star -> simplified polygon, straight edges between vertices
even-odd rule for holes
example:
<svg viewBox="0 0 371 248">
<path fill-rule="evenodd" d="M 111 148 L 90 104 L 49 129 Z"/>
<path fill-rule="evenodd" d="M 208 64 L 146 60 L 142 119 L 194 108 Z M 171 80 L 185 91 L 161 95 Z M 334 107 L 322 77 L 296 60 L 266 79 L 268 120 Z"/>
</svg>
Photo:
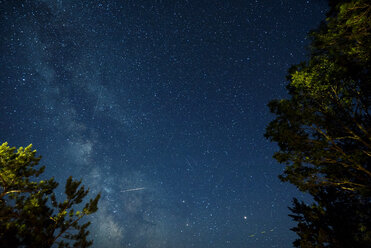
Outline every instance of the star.
<svg viewBox="0 0 371 248">
<path fill-rule="evenodd" d="M 51 1 L 39 0 L 34 1 L 1 1 L 0 62 L 2 66 L 0 76 L 0 137 L 12 146 L 33 144 L 43 158 L 42 162 L 48 173 L 61 183 L 69 176 L 82 179 L 82 183 L 93 192 L 102 192 L 98 213 L 92 217 L 91 234 L 96 236 L 97 247 L 121 247 L 126 244 L 134 248 L 158 246 L 165 247 L 224 248 L 227 239 L 233 248 L 254 247 L 271 247 L 273 243 L 292 243 L 291 224 L 286 216 L 288 203 L 295 195 L 294 191 L 288 193 L 276 177 L 283 170 L 271 157 L 276 147 L 264 140 L 264 131 L 271 117 L 266 103 L 286 92 L 284 84 L 288 66 L 304 59 L 305 46 L 298 41 L 305 40 L 307 30 L 311 30 L 323 19 L 326 6 L 315 1 L 302 5 L 293 0 L 281 1 L 186 1 L 125 1 L 117 0 L 103 1 L 89 0 Z M 272 237 L 271 242 L 260 240 L 255 243 L 242 242 L 247 227 L 271 222 L 278 222 L 285 230 L 280 237 Z M 283 215 L 269 214 L 274 206 L 274 211 Z M 176 230 L 183 230 L 182 234 L 174 234 Z"/>
</svg>

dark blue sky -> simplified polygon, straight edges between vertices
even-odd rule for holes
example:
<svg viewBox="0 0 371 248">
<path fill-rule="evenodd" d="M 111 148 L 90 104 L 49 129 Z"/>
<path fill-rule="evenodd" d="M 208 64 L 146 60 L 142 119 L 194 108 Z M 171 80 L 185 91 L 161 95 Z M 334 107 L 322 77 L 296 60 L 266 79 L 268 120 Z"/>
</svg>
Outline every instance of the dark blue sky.
<svg viewBox="0 0 371 248">
<path fill-rule="evenodd" d="M 307 32 L 316 27 L 324 19 L 327 6 L 325 1 L 283 0 L 209 1 L 120 1 L 116 0 L 104 1 L 51 0 L 19 1 L 0 1 L 1 42 L 0 73 L 0 139 L 12 146 L 26 146 L 31 142 L 43 157 L 42 164 L 47 165 L 46 176 L 54 176 L 61 184 L 70 175 L 80 179 L 96 193 L 103 192 L 99 211 L 92 218 L 92 237 L 95 241 L 95 247 L 178 248 L 196 247 L 201 248 L 290 247 L 296 235 L 289 230 L 294 224 L 287 215 L 292 197 L 306 198 L 291 185 L 281 183 L 277 177 L 284 168 L 271 158 L 277 147 L 263 138 L 265 127 L 273 117 L 266 106 L 271 99 L 285 97 L 286 71 L 291 65 L 306 59 Z"/>
</svg>

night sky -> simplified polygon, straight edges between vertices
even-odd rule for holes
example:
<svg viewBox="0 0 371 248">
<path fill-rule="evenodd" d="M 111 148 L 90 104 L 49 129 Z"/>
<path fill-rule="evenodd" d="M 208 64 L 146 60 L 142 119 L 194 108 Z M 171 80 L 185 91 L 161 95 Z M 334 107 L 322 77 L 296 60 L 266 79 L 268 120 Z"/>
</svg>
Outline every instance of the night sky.
<svg viewBox="0 0 371 248">
<path fill-rule="evenodd" d="M 290 66 L 306 59 L 308 41 L 306 37 L 309 30 L 316 28 L 325 17 L 327 2 L 319 0 L 172 1 L 106 0 L 47 0 L 19 1 L 0 1 L 1 44 L 0 71 L 0 142 L 8 142 L 10 146 L 25 146 L 31 143 L 43 158 L 40 164 L 48 166 L 44 177 L 54 176 L 63 186 L 66 178 L 71 175 L 90 188 L 93 194 L 102 193 L 98 212 L 92 216 L 91 236 L 95 241 L 94 247 L 177 248 L 195 247 L 200 248 L 291 247 L 296 235 L 288 229 L 295 225 L 288 216 L 292 198 L 309 199 L 288 183 L 281 183 L 277 177 L 284 168 L 272 159 L 272 154 L 279 148 L 264 138 L 265 127 L 274 116 L 270 114 L 266 104 L 272 99 L 286 97 L 286 72 Z"/>
</svg>

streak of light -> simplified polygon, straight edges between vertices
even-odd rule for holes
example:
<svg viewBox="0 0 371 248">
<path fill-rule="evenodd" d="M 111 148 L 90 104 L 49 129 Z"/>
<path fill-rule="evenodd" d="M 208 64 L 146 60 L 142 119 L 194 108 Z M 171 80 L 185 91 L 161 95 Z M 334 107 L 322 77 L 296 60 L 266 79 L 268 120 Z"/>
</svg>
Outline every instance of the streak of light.
<svg viewBox="0 0 371 248">
<path fill-rule="evenodd" d="M 139 187 L 141 188 L 134 188 L 125 190 L 121 190 L 121 192 L 125 192 L 138 191 L 146 189 L 143 187 Z"/>
<path fill-rule="evenodd" d="M 268 234 L 268 231 L 269 230 L 261 230 L 263 231 L 253 233 L 248 236 L 248 238 L 250 238 L 257 237 L 260 233 L 261 235 L 265 234 Z M 275 227 L 271 229 L 270 228 L 269 232 L 271 232 L 275 231 L 276 227 Z"/>
<path fill-rule="evenodd" d="M 185 158 L 186 161 L 188 165 L 192 170 L 193 168 L 193 167 L 189 160 L 187 159 L 189 158 Z"/>
<path fill-rule="evenodd" d="M 93 114 L 92 119 L 95 119 L 95 116 L 98 105 L 99 104 L 102 92 L 103 86 L 101 86 L 99 94 L 97 100 L 96 105 L 95 105 Z"/>
<path fill-rule="evenodd" d="M 272 190 L 272 188 L 267 184 L 265 184 L 265 188 L 266 186 L 271 192 Z"/>
</svg>

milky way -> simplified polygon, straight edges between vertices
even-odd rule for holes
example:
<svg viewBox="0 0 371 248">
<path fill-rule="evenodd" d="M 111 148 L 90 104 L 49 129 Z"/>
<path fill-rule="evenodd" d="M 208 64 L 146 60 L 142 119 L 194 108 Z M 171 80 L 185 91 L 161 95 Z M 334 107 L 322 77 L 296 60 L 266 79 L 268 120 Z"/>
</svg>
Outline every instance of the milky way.
<svg viewBox="0 0 371 248">
<path fill-rule="evenodd" d="M 295 235 L 288 229 L 294 225 L 287 215 L 292 196 L 308 199 L 290 185 L 281 183 L 277 177 L 283 168 L 270 158 L 277 147 L 263 138 L 265 126 L 272 118 L 266 105 L 273 98 L 285 97 L 285 77 L 288 67 L 306 58 L 307 33 L 324 19 L 327 6 L 325 1 L 259 0 L 235 1 L 117 1 L 81 1 L 73 0 L 13 1 L 1 1 L 0 139 L 14 146 L 33 145 L 43 157 L 42 164 L 47 166 L 45 177 L 55 176 L 57 181 L 62 182 L 71 175 L 90 187 L 92 194 L 103 193 L 98 212 L 92 216 L 91 236 L 95 242 L 94 247 L 134 247 L 138 248 L 173 247 L 214 247 L 290 247 Z"/>
</svg>

